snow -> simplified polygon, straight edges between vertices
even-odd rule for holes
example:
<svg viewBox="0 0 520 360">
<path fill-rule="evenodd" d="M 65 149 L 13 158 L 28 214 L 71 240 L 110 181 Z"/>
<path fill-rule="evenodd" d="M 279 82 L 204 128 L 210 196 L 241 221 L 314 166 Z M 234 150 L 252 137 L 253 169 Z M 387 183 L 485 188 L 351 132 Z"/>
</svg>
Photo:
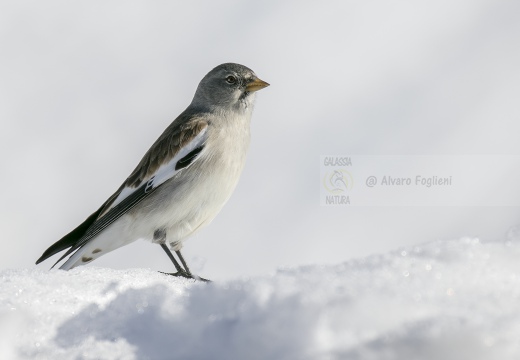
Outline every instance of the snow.
<svg viewBox="0 0 520 360">
<path fill-rule="evenodd" d="M 433 242 L 349 261 L 338 265 L 316 265 L 278 270 L 275 274 L 251 278 L 239 278 L 224 282 L 202 283 L 171 277 L 146 269 L 116 270 L 86 266 L 69 271 L 30 269 L 7 269 L 0 271 L 0 359 L 326 359 L 519 359 L 520 352 L 520 236 L 512 232 L 506 241 L 484 243 L 475 238 Z"/>
</svg>

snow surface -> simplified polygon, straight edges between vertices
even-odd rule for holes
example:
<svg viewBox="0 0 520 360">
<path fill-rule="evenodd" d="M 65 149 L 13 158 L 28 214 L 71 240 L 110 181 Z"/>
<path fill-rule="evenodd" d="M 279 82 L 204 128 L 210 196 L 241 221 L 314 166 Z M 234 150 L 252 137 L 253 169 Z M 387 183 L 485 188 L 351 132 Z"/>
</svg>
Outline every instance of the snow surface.
<svg viewBox="0 0 520 360">
<path fill-rule="evenodd" d="M 273 275 L 206 284 L 170 277 L 146 269 L 117 270 L 84 266 L 70 271 L 29 269 L 9 269 L 1 271 L 0 302 L 0 359 L 367 359 L 520 359 L 520 238 L 516 235 L 501 243 L 483 243 L 474 238 L 436 242 L 360 259 L 333 266 L 310 266 L 280 270 Z"/>
</svg>

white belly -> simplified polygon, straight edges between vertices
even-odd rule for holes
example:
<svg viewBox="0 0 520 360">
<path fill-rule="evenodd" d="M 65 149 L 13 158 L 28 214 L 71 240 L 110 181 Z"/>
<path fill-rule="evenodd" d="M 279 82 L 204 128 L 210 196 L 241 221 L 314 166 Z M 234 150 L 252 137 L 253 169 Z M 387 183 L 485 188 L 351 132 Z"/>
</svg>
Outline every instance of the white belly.
<svg viewBox="0 0 520 360">
<path fill-rule="evenodd" d="M 230 197 L 237 184 L 244 166 L 250 138 L 249 133 L 249 120 L 244 126 L 221 129 L 217 128 L 212 130 L 219 133 L 209 135 L 204 149 L 194 163 L 179 173 L 144 201 L 137 211 L 128 214 L 133 220 L 128 230 L 131 237 L 144 238 L 153 241 L 153 235 L 156 229 L 166 229 L 166 242 L 173 244 L 176 250 L 180 249 L 184 240 L 212 221 Z"/>
<path fill-rule="evenodd" d="M 140 239 L 154 240 L 155 230 L 166 230 L 166 242 L 171 244 L 175 250 L 179 250 L 184 240 L 212 221 L 230 197 L 237 184 L 244 165 L 250 139 L 249 128 L 249 116 L 238 118 L 232 118 L 221 126 L 208 129 L 209 135 L 204 148 L 197 159 L 188 167 L 182 170 L 163 184 L 134 208 L 128 212 L 80 249 L 59 268 L 67 270 L 76 266 L 87 263 L 111 251 Z"/>
</svg>

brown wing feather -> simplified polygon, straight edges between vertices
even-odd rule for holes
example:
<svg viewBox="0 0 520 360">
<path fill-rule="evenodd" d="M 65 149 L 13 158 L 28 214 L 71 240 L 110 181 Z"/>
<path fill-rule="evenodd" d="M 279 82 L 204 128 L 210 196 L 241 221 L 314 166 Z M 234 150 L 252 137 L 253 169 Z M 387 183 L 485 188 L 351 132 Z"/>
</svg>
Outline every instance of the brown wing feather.
<svg viewBox="0 0 520 360">
<path fill-rule="evenodd" d="M 176 126 L 175 122 L 169 126 L 152 146 L 128 178 L 124 184 L 125 186 L 137 188 L 141 185 L 144 179 L 148 179 L 164 163 L 166 163 L 177 154 L 180 149 L 188 143 L 203 130 L 208 126 L 208 122 L 195 118 L 186 123 Z"/>
<path fill-rule="evenodd" d="M 106 202 L 103 206 L 98 218 L 102 217 L 111 207 L 111 206 L 125 187 L 137 188 L 142 184 L 144 180 L 148 180 L 151 175 L 154 174 L 161 165 L 168 162 L 178 153 L 181 148 L 189 142 L 208 126 L 208 122 L 197 117 L 193 117 L 183 113 L 171 124 L 170 124 L 147 152 L 137 166 L 126 180 L 120 187 Z M 188 121 L 184 121 L 187 117 L 191 117 Z"/>
<path fill-rule="evenodd" d="M 127 179 L 111 197 L 94 213 L 81 224 L 68 234 L 47 249 L 37 261 L 39 263 L 53 255 L 68 248 L 74 249 L 77 245 L 89 228 L 95 224 L 102 216 L 106 214 L 123 189 L 128 186 L 136 188 L 140 186 L 144 179 L 148 179 L 162 164 L 169 161 L 183 146 L 189 142 L 203 130 L 208 126 L 208 122 L 190 114 L 185 111 L 165 130 L 144 156 L 138 165 Z"/>
</svg>

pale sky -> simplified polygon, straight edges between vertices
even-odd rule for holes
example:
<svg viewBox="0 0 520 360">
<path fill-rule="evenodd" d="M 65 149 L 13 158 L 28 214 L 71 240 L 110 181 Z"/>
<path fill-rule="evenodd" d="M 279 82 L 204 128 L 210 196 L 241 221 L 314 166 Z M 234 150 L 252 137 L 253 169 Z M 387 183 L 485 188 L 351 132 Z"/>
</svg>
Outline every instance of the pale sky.
<svg viewBox="0 0 520 360">
<path fill-rule="evenodd" d="M 269 273 L 281 267 L 318 263 L 338 263 L 349 259 L 434 240 L 476 235 L 484 240 L 502 240 L 510 227 L 520 223 L 520 207 L 320 207 L 320 155 L 519 155 L 520 37 L 520 4 L 516 1 L 423 1 L 242 2 L 238 1 L 156 2 L 135 1 L 91 2 L 46 1 L 4 2 L 0 7 L 0 155 L 2 181 L 0 225 L 4 247 L 0 255 L 1 267 L 31 267 L 44 250 L 97 209 L 120 185 L 164 128 L 188 105 L 201 78 L 218 63 L 235 62 L 248 66 L 272 86 L 258 93 L 252 126 L 252 144 L 244 173 L 235 194 L 212 224 L 184 244 L 184 254 L 194 270 L 207 278 L 218 279 Z M 140 241 L 96 260 L 91 266 L 118 268 L 143 267 L 166 271 L 174 270 L 159 246 Z M 496 174 L 497 183 L 474 192 L 476 197 L 496 190 L 504 174 Z M 38 266 L 45 268 L 52 266 L 52 259 Z M 520 190 L 510 195 L 519 198 Z"/>
</svg>

